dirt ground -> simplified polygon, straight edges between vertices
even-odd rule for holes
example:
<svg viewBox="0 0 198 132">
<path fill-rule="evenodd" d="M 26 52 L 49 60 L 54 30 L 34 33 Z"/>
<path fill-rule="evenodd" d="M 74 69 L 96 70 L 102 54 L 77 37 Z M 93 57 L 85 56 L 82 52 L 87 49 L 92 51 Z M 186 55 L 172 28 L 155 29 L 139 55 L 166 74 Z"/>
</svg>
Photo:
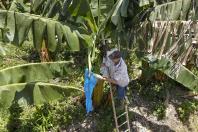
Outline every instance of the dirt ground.
<svg viewBox="0 0 198 132">
<path fill-rule="evenodd" d="M 190 93 L 186 90 L 178 87 L 178 88 L 169 90 L 168 92 L 166 102 L 166 111 L 165 118 L 161 120 L 158 120 L 157 117 L 152 114 L 151 109 L 151 103 L 144 99 L 135 92 L 129 90 L 130 94 L 129 95 L 129 103 L 130 101 L 129 108 L 129 113 L 130 117 L 130 121 L 131 131 L 134 132 L 198 132 L 198 112 L 196 112 L 190 116 L 189 120 L 185 123 L 181 122 L 178 117 L 178 115 L 176 111 L 177 106 L 186 98 L 182 97 Z M 61 132 L 67 132 L 65 131 L 75 132 L 73 131 L 80 132 L 102 132 L 102 130 L 97 130 L 98 127 L 95 127 L 98 125 L 96 120 L 95 119 L 96 116 L 101 116 L 97 113 L 94 113 L 94 115 L 90 117 L 87 117 L 82 121 L 74 123 L 65 130 L 61 130 Z M 198 97 L 194 97 L 192 98 L 197 99 Z M 112 120 L 114 124 L 114 119 L 112 119 Z"/>
<path fill-rule="evenodd" d="M 139 96 L 138 97 L 136 93 L 132 93 L 131 104 L 130 102 L 129 112 L 133 113 L 134 117 L 134 118 L 131 119 L 131 123 L 132 131 L 135 132 L 198 132 L 198 112 L 196 112 L 190 116 L 189 120 L 185 123 L 183 123 L 178 119 L 178 115 L 176 111 L 177 105 L 181 103 L 184 99 L 183 96 L 184 96 L 190 93 L 184 89 L 178 88 L 177 89 L 173 89 L 168 92 L 169 93 L 166 101 L 167 105 L 165 118 L 162 120 L 157 120 L 157 117 L 152 115 L 151 113 L 151 109 L 150 104 L 151 103 L 144 100 Z M 193 98 L 197 99 L 197 96 Z M 178 95 L 180 96 L 176 96 L 176 94 Z"/>
</svg>

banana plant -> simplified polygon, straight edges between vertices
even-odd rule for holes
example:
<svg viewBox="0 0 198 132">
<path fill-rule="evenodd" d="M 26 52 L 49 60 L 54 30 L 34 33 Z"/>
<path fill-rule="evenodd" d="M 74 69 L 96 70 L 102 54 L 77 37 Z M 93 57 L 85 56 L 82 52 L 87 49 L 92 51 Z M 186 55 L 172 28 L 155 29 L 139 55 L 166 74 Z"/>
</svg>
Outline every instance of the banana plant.
<svg viewBox="0 0 198 132">
<path fill-rule="evenodd" d="M 81 44 L 82 44 L 89 49 L 90 53 L 94 54 L 94 41 L 97 36 L 101 23 L 103 22 L 108 12 L 113 5 L 113 1 L 103 1 L 101 0 L 96 3 L 92 0 L 90 4 L 87 0 L 33 0 L 28 3 L 21 0 L 14 0 L 8 10 L 0 10 L 0 28 L 1 40 L 6 42 L 10 42 L 20 47 L 26 39 L 30 36 L 33 38 L 33 43 L 35 48 L 41 53 L 45 47 L 49 52 L 56 52 L 58 47 L 62 44 L 66 44 L 73 51 L 80 51 Z M 5 76 L 1 76 L 2 80 L 2 89 L 6 84 L 6 89 L 11 86 L 20 83 L 19 86 L 23 89 L 25 88 L 24 85 L 30 83 L 39 81 L 40 82 L 49 80 L 48 76 L 52 77 L 51 72 L 42 74 L 33 74 L 33 71 L 38 68 L 37 64 L 28 64 L 28 66 L 20 66 L 12 67 L 12 69 L 1 71 L 3 75 L 7 74 L 11 78 L 6 78 Z M 93 11 L 95 7 L 90 6 L 91 3 L 96 5 L 98 12 L 94 15 Z M 7 71 L 15 71 L 16 78 L 12 78 L 12 73 Z M 60 74 L 62 72 L 55 69 L 53 69 L 56 74 Z M 50 70 L 45 67 L 42 72 Z M 23 71 L 30 72 L 30 73 L 23 74 Z M 27 70 L 27 67 L 31 67 L 30 70 Z M 36 88 L 41 86 L 34 85 Z M 99 21 L 96 24 L 96 18 Z M 93 56 L 89 61 L 93 60 Z M 9 100 L 7 104 L 11 104 Z M 43 64 L 39 64 L 38 63 L 39 67 Z M 108 5 L 108 8 L 105 6 Z M 20 71 L 19 73 L 16 71 Z M 13 98 L 10 99 L 13 100 Z"/>
<path fill-rule="evenodd" d="M 5 10 L 1 10 L 1 33 L 5 35 L 0 38 L 6 41 L 11 42 L 17 45 L 21 45 L 26 39 L 29 34 L 30 31 L 32 31 L 33 43 L 37 50 L 40 50 L 42 46 L 42 43 L 45 39 L 47 49 L 52 52 L 55 52 L 59 44 L 65 43 L 69 46 L 71 50 L 75 51 L 79 51 L 79 43 L 80 45 L 79 39 L 83 39 L 85 43 L 90 41 L 86 40 L 89 33 L 85 28 L 87 28 L 87 26 L 83 27 L 72 25 L 68 23 L 64 22 L 66 21 L 70 21 L 66 18 L 62 17 L 62 14 L 58 14 L 59 18 L 56 19 L 54 16 L 58 12 L 62 12 L 65 10 L 55 10 L 58 8 L 54 5 L 60 6 L 60 1 L 49 1 L 44 5 L 44 9 L 39 8 L 44 1 L 43 2 L 34 0 L 32 5 L 31 12 L 27 12 L 23 13 L 19 12 L 16 12 L 14 8 L 11 8 L 9 11 Z M 70 7 L 77 12 L 72 14 L 78 16 L 76 21 L 81 21 L 80 18 L 81 18 L 88 21 L 90 27 L 92 26 L 94 27 L 93 22 L 91 19 L 92 18 L 88 11 L 81 12 L 84 4 L 85 7 L 88 3 L 84 2 L 85 3 L 81 2 L 81 4 L 77 4 L 77 5 L 73 7 L 74 6 Z M 81 30 L 83 35 L 79 36 L 78 35 Z M 82 6 L 80 9 L 78 7 L 79 5 Z M 86 45 L 90 46 L 90 43 L 86 44 Z M 82 28 L 79 31 L 78 28 Z M 48 9 L 51 10 L 47 12 Z M 93 27 L 89 29 L 94 29 Z M 61 21 L 58 20 L 61 19 Z M 43 10 L 42 12 L 40 11 Z M 50 13 L 55 13 L 53 14 Z"/>
<path fill-rule="evenodd" d="M 56 51 L 58 44 L 65 43 L 67 43 L 71 50 L 75 51 L 79 51 L 79 39 L 77 35 L 77 30 L 73 29 L 66 25 L 61 24 L 61 23 L 51 19 L 45 18 L 39 18 L 41 17 L 35 15 L 27 14 L 4 10 L 0 10 L 1 22 L 1 28 L 5 29 L 5 31 L 7 27 L 7 30 L 2 39 L 4 40 L 6 39 L 11 42 L 19 46 L 21 46 L 28 36 L 29 32 L 32 31 L 32 34 L 34 45 L 37 50 L 41 50 L 42 46 L 43 39 L 47 39 L 47 48 L 52 52 Z"/>
<path fill-rule="evenodd" d="M 196 66 L 197 43 L 192 43 L 192 41 L 197 41 L 198 31 L 197 29 L 198 25 L 197 21 L 156 21 L 152 22 L 146 22 L 142 24 L 142 34 L 140 30 L 139 30 L 138 44 L 142 44 L 141 51 L 145 53 L 144 56 L 145 61 L 147 61 L 151 69 L 161 71 L 169 77 L 173 79 L 191 90 L 198 92 L 198 77 L 195 75 L 187 68 L 188 64 L 193 65 L 195 68 Z"/>
<path fill-rule="evenodd" d="M 89 36 L 92 29 L 96 30 L 93 22 L 93 18 L 89 9 L 88 2 L 81 0 L 82 1 L 73 0 L 73 4 L 69 3 L 68 6 L 68 1 L 46 0 L 34 0 L 30 3 L 26 3 L 22 0 L 14 0 L 8 10 L 0 10 L 0 40 L 6 42 L 10 42 L 18 46 L 21 46 L 25 40 L 31 36 L 34 46 L 39 52 L 43 52 L 43 48 L 51 52 L 56 52 L 58 47 L 62 44 L 67 45 L 71 51 L 79 51 L 81 46 L 80 44 L 84 44 L 84 46 L 88 48 L 92 48 L 93 46 L 92 38 Z M 34 101 L 28 102 L 26 98 L 22 99 L 29 104 L 33 104 L 40 103 L 44 101 L 48 101 L 59 98 L 69 91 L 77 91 L 70 86 L 64 86 L 52 84 L 49 83 L 49 80 L 57 77 L 65 75 L 69 76 L 68 72 L 72 73 L 69 69 L 66 62 L 56 62 L 52 63 L 41 63 L 22 65 L 1 70 L 1 77 L 2 81 L 0 89 L 1 89 L 1 98 L 2 104 L 6 107 L 10 105 L 12 101 L 16 100 L 15 96 L 20 93 L 21 98 L 28 96 Z M 63 13 L 68 13 L 70 17 L 68 17 Z M 27 94 L 29 90 L 31 94 Z M 32 90 L 35 93 L 31 93 Z M 38 94 L 40 96 L 34 96 Z M 84 24 L 87 22 L 89 24 Z M 7 94 L 8 96 L 3 96 Z M 48 94 L 47 89 L 49 92 Z"/>
<path fill-rule="evenodd" d="M 111 33 L 111 38 L 122 47 L 126 46 L 127 47 L 131 47 L 130 44 L 136 44 L 132 46 L 137 48 L 140 54 L 142 54 L 144 59 L 149 63 L 151 68 L 155 70 L 160 70 L 168 76 L 178 82 L 182 84 L 186 87 L 194 91 L 198 91 L 197 84 L 197 77 L 191 71 L 186 68 L 187 63 L 192 60 L 196 53 L 196 49 L 192 42 L 193 39 L 197 39 L 196 35 L 197 31 L 196 24 L 198 10 L 197 9 L 198 1 L 190 0 L 173 0 L 168 2 L 166 1 L 146 0 L 132 1 L 125 0 L 117 1 L 116 7 L 111 13 L 108 18 L 107 23 L 111 23 Z M 164 67 L 160 67 L 164 64 Z M 120 38 L 117 40 L 115 39 Z M 168 64 L 163 63 L 165 62 Z M 185 78 L 188 77 L 188 79 Z"/>
<path fill-rule="evenodd" d="M 170 2 L 159 5 L 155 7 L 154 8 L 150 15 L 150 19 L 151 21 L 158 20 L 162 20 L 160 21 L 167 20 L 165 21 L 172 20 L 194 20 L 195 16 L 195 4 L 193 0 L 178 0 L 176 1 Z M 193 10 L 192 8 L 193 6 Z"/>
<path fill-rule="evenodd" d="M 58 99 L 62 97 L 67 97 L 71 95 L 73 93 L 78 91 L 83 92 L 81 86 L 74 86 L 62 85 L 54 83 L 53 80 L 54 79 L 58 77 L 63 77 L 72 75 L 71 74 L 73 69 L 71 68 L 72 62 L 67 62 L 64 61 L 60 62 L 56 62 L 34 63 L 30 63 L 16 66 L 7 68 L 0 71 L 1 84 L 0 85 L 0 108 L 5 108 L 9 107 L 12 103 L 14 101 L 18 101 L 19 105 L 24 105 L 39 104 L 44 102 L 48 102 L 52 100 Z"/>
</svg>

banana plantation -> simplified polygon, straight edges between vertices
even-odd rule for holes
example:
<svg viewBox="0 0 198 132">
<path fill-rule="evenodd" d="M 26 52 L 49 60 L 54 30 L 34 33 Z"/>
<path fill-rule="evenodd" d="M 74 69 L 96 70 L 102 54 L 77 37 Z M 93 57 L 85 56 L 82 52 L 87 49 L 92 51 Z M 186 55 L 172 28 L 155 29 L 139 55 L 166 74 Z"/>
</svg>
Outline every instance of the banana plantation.
<svg viewBox="0 0 198 132">
<path fill-rule="evenodd" d="M 146 132 L 198 132 L 198 0 L 0 0 L 0 132 L 71 132 L 108 132 L 119 131 Z M 115 80 L 100 76 L 101 68 L 104 58 L 104 54 L 109 54 L 104 47 L 118 51 L 121 56 L 120 62 L 126 63 L 129 80 L 126 90 L 127 103 L 125 104 L 126 118 L 120 118 L 122 111 L 115 108 L 114 99 L 119 88 L 114 88 Z M 107 57 L 114 61 L 115 58 L 111 58 L 115 51 Z M 91 105 L 91 113 L 87 112 L 88 105 Z M 116 118 L 116 112 L 120 116 Z M 120 75 L 124 76 L 122 71 Z M 126 80 L 125 76 L 122 80 Z M 86 75 L 87 70 L 89 75 Z"/>
</svg>

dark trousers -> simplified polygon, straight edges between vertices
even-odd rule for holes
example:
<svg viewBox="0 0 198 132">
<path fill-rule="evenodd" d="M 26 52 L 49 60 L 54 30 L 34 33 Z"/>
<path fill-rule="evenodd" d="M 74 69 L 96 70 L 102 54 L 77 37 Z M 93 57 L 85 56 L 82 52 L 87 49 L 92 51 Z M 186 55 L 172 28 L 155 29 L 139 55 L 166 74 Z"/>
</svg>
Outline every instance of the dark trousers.
<svg viewBox="0 0 198 132">
<path fill-rule="evenodd" d="M 116 85 L 117 93 L 117 98 L 120 99 L 124 99 L 124 98 L 126 94 L 126 90 L 127 86 L 123 87 L 122 87 L 118 85 Z"/>
</svg>

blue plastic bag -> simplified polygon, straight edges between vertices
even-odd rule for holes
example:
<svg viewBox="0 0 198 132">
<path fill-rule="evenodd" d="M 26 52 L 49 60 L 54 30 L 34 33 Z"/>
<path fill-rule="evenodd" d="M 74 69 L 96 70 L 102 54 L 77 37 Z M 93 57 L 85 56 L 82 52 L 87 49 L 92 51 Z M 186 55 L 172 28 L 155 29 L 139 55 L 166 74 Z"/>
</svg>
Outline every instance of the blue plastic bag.
<svg viewBox="0 0 198 132">
<path fill-rule="evenodd" d="M 84 82 L 84 88 L 86 100 L 86 110 L 87 114 L 92 111 L 93 111 L 92 101 L 92 97 L 93 89 L 95 88 L 97 81 L 97 79 L 92 72 L 90 74 L 88 70 L 89 69 L 85 69 L 85 74 L 84 79 L 85 77 Z"/>
</svg>

